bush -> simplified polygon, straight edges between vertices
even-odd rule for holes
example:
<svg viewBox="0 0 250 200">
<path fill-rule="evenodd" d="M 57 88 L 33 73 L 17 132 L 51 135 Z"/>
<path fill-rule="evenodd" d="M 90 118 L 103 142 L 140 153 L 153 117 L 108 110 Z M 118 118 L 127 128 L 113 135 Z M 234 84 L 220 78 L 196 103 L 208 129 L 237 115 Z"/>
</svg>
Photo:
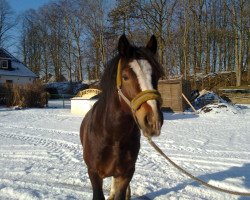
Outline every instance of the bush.
<svg viewBox="0 0 250 200">
<path fill-rule="evenodd" d="M 44 107 L 47 103 L 47 94 L 44 89 L 43 85 L 39 82 L 37 82 L 33 84 L 21 85 L 5 85 L 5 95 L 5 104 L 10 107 L 11 106 L 18 106 L 27 108 L 28 107 Z"/>
<path fill-rule="evenodd" d="M 6 105 L 7 97 L 7 95 L 9 92 L 6 86 L 4 85 L 0 85 L 0 105 Z"/>
</svg>

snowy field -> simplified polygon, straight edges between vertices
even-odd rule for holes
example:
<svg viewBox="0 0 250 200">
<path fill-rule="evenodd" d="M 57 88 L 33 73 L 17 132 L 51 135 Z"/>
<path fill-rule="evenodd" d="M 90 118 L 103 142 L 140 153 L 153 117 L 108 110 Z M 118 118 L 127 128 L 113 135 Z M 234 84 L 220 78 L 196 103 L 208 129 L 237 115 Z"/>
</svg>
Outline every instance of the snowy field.
<svg viewBox="0 0 250 200">
<path fill-rule="evenodd" d="M 71 115 L 69 102 L 65 102 L 65 108 L 61 108 L 63 103 L 54 101 L 49 103 L 49 108 L 41 109 L 35 109 L 13 110 L 1 107 L 0 112 L 0 199 L 21 199 L 26 200 L 33 199 L 87 199 L 91 199 L 92 193 L 87 171 L 82 159 L 82 152 L 79 139 L 79 127 L 83 117 Z M 219 108 L 207 113 L 202 113 L 195 115 L 191 113 L 179 114 L 164 113 L 165 120 L 160 137 L 154 139 L 167 155 L 188 171 L 202 179 L 214 185 L 229 189 L 246 192 L 250 192 L 250 106 L 242 105 L 238 108 L 232 109 Z M 169 164 L 148 145 L 146 140 L 142 137 L 140 152 L 136 167 L 136 171 L 131 184 L 133 200 L 164 200 L 168 199 L 173 200 L 232 200 L 237 199 L 244 200 L 250 198 L 225 194 L 204 187 L 197 184 L 178 171 Z M 111 179 L 106 179 L 104 183 L 105 194 L 107 197 Z"/>
</svg>

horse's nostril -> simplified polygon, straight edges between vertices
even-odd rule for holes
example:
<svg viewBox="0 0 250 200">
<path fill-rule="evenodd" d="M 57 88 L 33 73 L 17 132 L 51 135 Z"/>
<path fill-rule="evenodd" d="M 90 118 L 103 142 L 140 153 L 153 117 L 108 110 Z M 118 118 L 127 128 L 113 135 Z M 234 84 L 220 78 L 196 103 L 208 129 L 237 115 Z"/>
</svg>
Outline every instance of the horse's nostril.
<svg viewBox="0 0 250 200">
<path fill-rule="evenodd" d="M 151 113 L 149 113 L 145 116 L 144 121 L 145 125 L 150 127 L 153 126 L 153 117 Z"/>
<path fill-rule="evenodd" d="M 144 118 L 144 124 L 147 125 L 149 124 L 149 121 L 148 116 L 147 114 Z"/>
</svg>

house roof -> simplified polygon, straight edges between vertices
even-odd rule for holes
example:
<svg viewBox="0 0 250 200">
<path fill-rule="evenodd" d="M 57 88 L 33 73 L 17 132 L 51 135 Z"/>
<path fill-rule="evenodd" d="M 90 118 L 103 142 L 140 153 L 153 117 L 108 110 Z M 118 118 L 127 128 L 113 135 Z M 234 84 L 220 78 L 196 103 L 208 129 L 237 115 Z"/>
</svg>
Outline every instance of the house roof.
<svg viewBox="0 0 250 200">
<path fill-rule="evenodd" d="M 5 53 L 7 52 L 4 52 L 1 48 L 0 50 L 0 58 L 10 58 L 8 54 Z"/>
<path fill-rule="evenodd" d="M 13 76 L 26 77 L 30 77 L 37 78 L 38 76 L 34 73 L 26 66 L 20 61 L 17 59 L 7 51 L 5 49 L 1 48 L 0 49 L 0 59 L 6 59 L 11 60 L 11 70 L 8 70 L 0 69 L 0 75 Z"/>
</svg>

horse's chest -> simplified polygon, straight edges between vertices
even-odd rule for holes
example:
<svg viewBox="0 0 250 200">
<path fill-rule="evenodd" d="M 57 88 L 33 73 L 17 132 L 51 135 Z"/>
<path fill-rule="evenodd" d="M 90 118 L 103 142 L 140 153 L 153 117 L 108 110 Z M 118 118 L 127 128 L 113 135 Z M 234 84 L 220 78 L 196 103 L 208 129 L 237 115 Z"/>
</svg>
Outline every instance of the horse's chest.
<svg viewBox="0 0 250 200">
<path fill-rule="evenodd" d="M 127 172 L 132 168 L 134 168 L 138 152 L 133 150 L 134 149 L 126 148 L 122 148 L 117 144 L 113 145 L 115 146 L 110 146 L 105 148 L 101 154 L 100 162 L 101 160 L 102 165 L 98 165 L 100 166 L 98 170 L 99 175 L 104 178 L 104 177 L 124 175 Z"/>
</svg>

